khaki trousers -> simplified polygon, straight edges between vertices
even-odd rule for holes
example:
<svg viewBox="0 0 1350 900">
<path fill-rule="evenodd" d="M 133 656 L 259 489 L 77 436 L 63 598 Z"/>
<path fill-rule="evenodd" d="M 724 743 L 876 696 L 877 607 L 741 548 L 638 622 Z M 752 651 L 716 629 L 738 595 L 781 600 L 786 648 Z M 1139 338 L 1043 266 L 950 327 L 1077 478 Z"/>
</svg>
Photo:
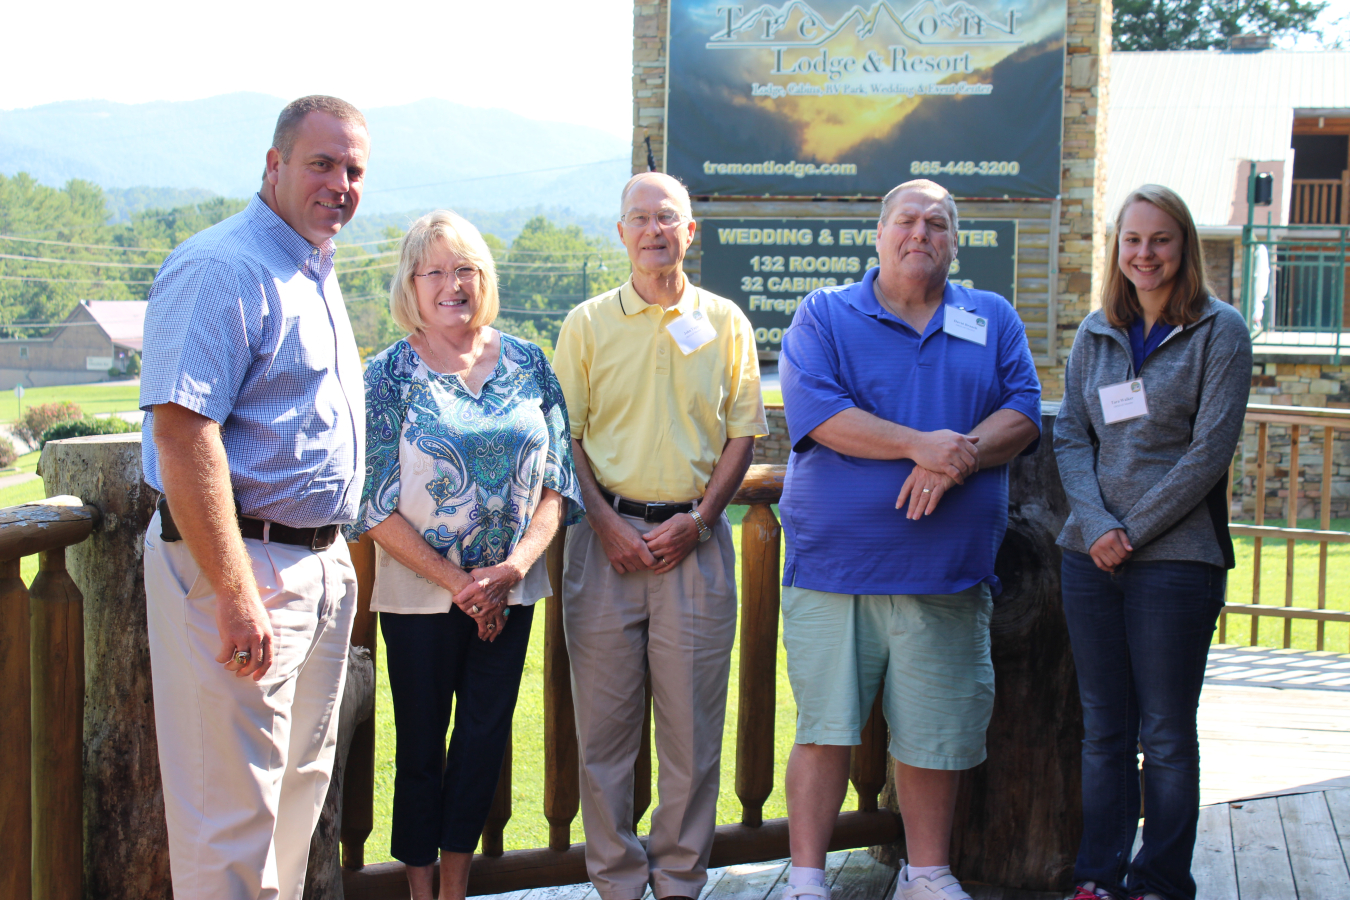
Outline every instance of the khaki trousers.
<svg viewBox="0 0 1350 900">
<path fill-rule="evenodd" d="M 568 530 L 564 576 L 564 623 L 570 659 L 580 758 L 580 784 L 588 873 L 602 900 L 636 900 L 650 883 L 656 897 L 698 896 L 704 884 L 716 819 L 721 748 L 730 660 L 736 621 L 735 558 L 730 525 L 723 515 L 708 541 L 701 544 L 673 571 L 662 576 L 645 572 L 621 574 L 612 569 L 601 542 L 586 520 Z M 645 681 L 649 671 L 652 679 L 659 797 L 645 851 L 634 831 L 634 773 L 645 709 Z M 657 526 L 625 516 L 634 527 L 644 533 Z"/>
<path fill-rule="evenodd" d="M 326 795 L 332 768 L 349 640 L 356 603 L 356 579 L 344 541 L 318 553 L 296 546 L 245 539 L 255 578 L 274 633 L 274 663 L 260 682 L 237 677 L 214 660 L 220 649 L 213 590 L 183 542 L 162 542 L 158 512 L 147 527 L 144 560 L 155 715 L 175 900 L 299 900 L 302 893 L 310 841 Z"/>
</svg>

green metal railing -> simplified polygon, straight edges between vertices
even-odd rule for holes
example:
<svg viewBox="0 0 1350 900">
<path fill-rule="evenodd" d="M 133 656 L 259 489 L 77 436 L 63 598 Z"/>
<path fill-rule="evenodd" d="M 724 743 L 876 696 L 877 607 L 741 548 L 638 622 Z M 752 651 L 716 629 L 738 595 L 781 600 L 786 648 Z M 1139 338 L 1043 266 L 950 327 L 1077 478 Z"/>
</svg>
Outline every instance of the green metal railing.
<svg viewBox="0 0 1350 900">
<path fill-rule="evenodd" d="M 1345 331 L 1347 258 L 1350 253 L 1350 224 L 1254 224 L 1255 173 L 1249 179 L 1248 223 L 1243 227 L 1242 311 L 1249 324 L 1256 349 L 1328 356 L 1337 365 L 1343 352 L 1350 354 L 1350 332 Z M 1264 266 L 1258 265 L 1263 253 L 1270 269 L 1264 297 L 1259 298 Z"/>
</svg>

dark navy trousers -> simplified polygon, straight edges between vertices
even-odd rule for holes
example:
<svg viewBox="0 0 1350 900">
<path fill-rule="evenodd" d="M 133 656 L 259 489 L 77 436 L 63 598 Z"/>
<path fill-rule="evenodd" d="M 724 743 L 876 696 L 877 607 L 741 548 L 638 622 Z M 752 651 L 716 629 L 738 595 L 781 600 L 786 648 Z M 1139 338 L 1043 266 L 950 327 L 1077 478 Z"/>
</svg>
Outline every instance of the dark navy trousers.
<svg viewBox="0 0 1350 900">
<path fill-rule="evenodd" d="M 1196 888 L 1190 872 L 1199 808 L 1199 759 L 1197 715 L 1209 647 L 1224 597 L 1226 572 L 1214 565 L 1189 561 L 1125 562 L 1114 574 L 1099 570 L 1088 555 L 1066 550 L 1062 558 L 1062 590 L 1084 715 L 1082 774 L 1084 828 L 1074 878 L 1134 896 L 1154 892 L 1169 900 L 1194 900 Z M 1140 852 L 1130 860 L 1140 806 L 1139 749 L 1143 754 L 1143 838 Z"/>
<path fill-rule="evenodd" d="M 494 642 L 479 640 L 473 619 L 456 607 L 440 614 L 380 614 L 396 727 L 396 770 L 390 854 L 410 867 L 436 863 L 439 850 L 473 853 L 479 841 L 496 789 L 516 701 L 529 639 L 534 606 L 512 606 L 506 626 Z M 445 740 L 453 710 L 454 724 L 447 750 Z"/>
</svg>

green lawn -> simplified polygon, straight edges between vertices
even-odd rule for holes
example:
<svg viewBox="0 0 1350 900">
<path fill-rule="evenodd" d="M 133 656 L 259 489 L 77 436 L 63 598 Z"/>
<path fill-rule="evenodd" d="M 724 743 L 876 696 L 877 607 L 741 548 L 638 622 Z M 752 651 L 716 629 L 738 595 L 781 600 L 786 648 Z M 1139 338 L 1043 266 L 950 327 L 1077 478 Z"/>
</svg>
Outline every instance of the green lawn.
<svg viewBox="0 0 1350 900">
<path fill-rule="evenodd" d="M 781 389 L 766 389 L 762 390 L 763 402 L 766 406 L 783 406 L 783 401 Z"/>
<path fill-rule="evenodd" d="M 20 410 L 45 403 L 71 401 L 79 405 L 83 413 L 93 415 L 107 413 L 131 411 L 139 409 L 139 385 L 134 383 L 116 383 L 32 388 L 26 388 L 21 402 L 15 397 L 12 391 L 0 393 L 0 424 L 16 421 L 21 414 Z"/>
</svg>

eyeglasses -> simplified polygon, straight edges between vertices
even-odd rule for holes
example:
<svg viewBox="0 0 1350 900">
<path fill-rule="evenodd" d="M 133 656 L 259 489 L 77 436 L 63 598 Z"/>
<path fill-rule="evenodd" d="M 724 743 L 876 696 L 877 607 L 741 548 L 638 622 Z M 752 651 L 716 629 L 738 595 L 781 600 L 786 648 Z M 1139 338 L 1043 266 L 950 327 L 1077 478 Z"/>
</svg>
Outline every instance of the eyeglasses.
<svg viewBox="0 0 1350 900">
<path fill-rule="evenodd" d="M 456 284 L 463 283 L 472 283 L 477 276 L 479 271 L 477 267 L 467 265 L 458 267 L 451 271 L 436 269 L 420 274 L 414 273 L 413 277 L 426 279 L 428 284 L 436 288 L 442 287 L 448 278 L 453 278 Z"/>
<path fill-rule="evenodd" d="M 677 224 L 685 220 L 685 216 L 674 209 L 662 209 L 653 215 L 645 212 L 633 211 L 621 216 L 620 220 L 629 226 L 638 229 L 646 228 L 654 218 L 661 227 L 669 227 Z"/>
</svg>

